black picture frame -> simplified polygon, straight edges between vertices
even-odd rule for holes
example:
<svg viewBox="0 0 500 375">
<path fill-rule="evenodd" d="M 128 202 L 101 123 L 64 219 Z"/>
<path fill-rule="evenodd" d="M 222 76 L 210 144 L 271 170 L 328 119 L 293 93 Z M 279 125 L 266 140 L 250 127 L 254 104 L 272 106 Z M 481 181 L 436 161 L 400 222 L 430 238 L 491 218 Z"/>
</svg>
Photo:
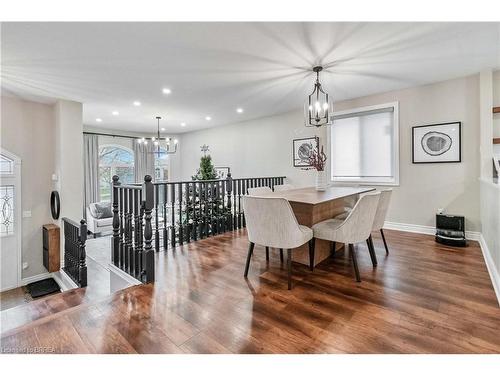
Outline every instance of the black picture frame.
<svg viewBox="0 0 500 375">
<path fill-rule="evenodd" d="M 412 164 L 425 164 L 448 163 L 459 163 L 462 161 L 461 142 L 462 124 L 461 121 L 453 121 L 449 122 L 441 123 L 416 126 L 412 126 L 412 137 L 411 141 L 412 145 Z M 437 160 L 435 161 L 415 161 L 415 130 L 420 128 L 429 127 L 448 125 L 452 125 L 453 124 L 458 124 L 459 131 L 458 138 L 459 142 L 458 151 L 458 160 L 442 161 Z"/>
<path fill-rule="evenodd" d="M 301 168 L 305 168 L 312 167 L 312 165 L 310 164 L 297 163 L 299 159 L 295 158 L 296 152 L 300 146 L 299 144 L 305 143 L 308 141 L 310 141 L 315 144 L 315 149 L 318 150 L 319 148 L 319 137 L 315 136 L 311 137 L 309 137 L 303 138 L 293 139 L 292 144 L 293 142 L 293 151 L 292 155 L 293 165 L 295 167 Z"/>
</svg>

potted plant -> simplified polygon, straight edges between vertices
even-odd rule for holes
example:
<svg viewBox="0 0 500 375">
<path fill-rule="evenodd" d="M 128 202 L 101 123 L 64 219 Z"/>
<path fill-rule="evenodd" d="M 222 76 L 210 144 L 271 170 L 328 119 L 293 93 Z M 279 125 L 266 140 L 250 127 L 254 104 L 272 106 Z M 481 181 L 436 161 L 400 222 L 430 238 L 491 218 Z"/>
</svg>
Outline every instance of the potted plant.
<svg viewBox="0 0 500 375">
<path fill-rule="evenodd" d="M 320 152 L 318 149 L 314 149 L 309 156 L 309 162 L 312 167 L 317 170 L 316 181 L 316 191 L 325 191 L 327 187 L 326 175 L 325 174 L 325 169 L 327 157 L 322 146 Z"/>
</svg>

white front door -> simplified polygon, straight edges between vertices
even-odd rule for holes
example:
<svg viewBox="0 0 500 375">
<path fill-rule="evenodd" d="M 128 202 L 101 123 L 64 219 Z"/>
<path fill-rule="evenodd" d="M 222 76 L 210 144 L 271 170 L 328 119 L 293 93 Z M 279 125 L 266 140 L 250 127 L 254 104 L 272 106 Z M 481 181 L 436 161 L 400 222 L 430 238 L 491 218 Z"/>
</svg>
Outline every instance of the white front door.
<svg viewBox="0 0 500 375">
<path fill-rule="evenodd" d="M 20 247 L 21 243 L 21 220 L 20 216 L 21 208 L 21 160 L 14 155 L 4 150 L 1 150 L 0 157 L 0 261 L 1 265 L 0 286 L 0 291 L 11 289 L 19 286 L 21 271 L 20 267 L 21 261 Z"/>
</svg>

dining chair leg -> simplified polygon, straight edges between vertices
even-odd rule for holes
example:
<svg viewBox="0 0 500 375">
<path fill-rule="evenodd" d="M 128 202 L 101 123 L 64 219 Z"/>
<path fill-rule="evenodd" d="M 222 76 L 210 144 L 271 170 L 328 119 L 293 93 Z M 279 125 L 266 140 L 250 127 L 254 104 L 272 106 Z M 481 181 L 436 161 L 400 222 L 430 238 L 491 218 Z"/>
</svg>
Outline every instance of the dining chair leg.
<svg viewBox="0 0 500 375">
<path fill-rule="evenodd" d="M 368 239 L 366 241 L 368 248 L 369 252 L 373 267 L 376 267 L 378 263 L 377 260 L 376 255 L 371 237 L 371 234 Z"/>
<path fill-rule="evenodd" d="M 331 257 L 334 258 L 335 258 L 336 248 L 336 243 L 337 242 L 333 241 L 331 242 L 330 243 L 330 247 Z"/>
<path fill-rule="evenodd" d="M 312 271 L 314 270 L 315 252 L 315 238 L 313 237 L 309 242 L 309 252 L 310 270 Z"/>
<path fill-rule="evenodd" d="M 357 258 L 353 244 L 349 244 L 349 250 L 355 272 L 356 277 L 356 281 L 359 282 L 361 281 L 357 260 Z"/>
<path fill-rule="evenodd" d="M 280 260 L 283 264 L 284 260 L 283 249 L 280 248 L 279 251 L 280 249 Z"/>
<path fill-rule="evenodd" d="M 291 249 L 287 249 L 287 261 L 288 279 L 288 290 L 291 290 L 292 286 L 292 276 L 291 278 L 292 272 L 292 251 Z"/>
<path fill-rule="evenodd" d="M 246 278 L 248 274 L 250 262 L 253 252 L 254 246 L 255 244 L 251 242 L 250 241 L 249 246 L 247 257 L 245 269 L 244 276 Z"/>
<path fill-rule="evenodd" d="M 380 229 L 380 230 L 382 237 L 386 252 L 387 256 L 389 253 L 389 252 L 385 237 L 383 230 L 384 229 Z"/>
<path fill-rule="evenodd" d="M 266 260 L 268 263 L 269 259 L 269 247 L 266 246 L 265 250 L 266 248 Z"/>
</svg>

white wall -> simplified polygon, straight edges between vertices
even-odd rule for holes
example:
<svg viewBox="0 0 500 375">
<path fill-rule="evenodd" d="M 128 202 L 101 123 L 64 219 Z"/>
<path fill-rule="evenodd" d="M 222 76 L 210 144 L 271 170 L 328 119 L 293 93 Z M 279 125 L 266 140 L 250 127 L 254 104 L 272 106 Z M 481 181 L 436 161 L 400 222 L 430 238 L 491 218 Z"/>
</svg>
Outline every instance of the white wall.
<svg viewBox="0 0 500 375">
<path fill-rule="evenodd" d="M 67 217 L 78 222 L 84 217 L 83 206 L 83 141 L 82 134 L 83 130 L 82 115 L 82 103 L 61 100 L 56 103 L 55 108 L 56 153 L 55 157 L 56 171 L 58 178 L 57 186 L 59 191 L 61 203 L 61 214 L 60 218 Z M 60 219 L 59 221 L 62 230 L 62 224 Z M 63 238 L 63 234 L 61 229 L 61 238 Z"/>
<path fill-rule="evenodd" d="M 493 100 L 493 106 L 500 107 L 500 70 L 493 72 L 492 78 Z M 500 114 L 494 114 L 493 117 L 493 137 L 500 138 Z M 493 146 L 494 153 L 500 157 L 500 143 Z"/>
<path fill-rule="evenodd" d="M 289 182 L 298 186 L 306 186 L 314 184 L 315 174 L 312 170 L 306 171 L 293 167 L 292 152 L 292 139 L 297 138 L 303 138 L 317 135 L 324 138 L 325 129 L 305 128 L 301 111 L 295 111 L 284 114 L 240 123 L 233 125 L 218 127 L 190 133 L 183 134 L 181 142 L 182 179 L 189 180 L 199 166 L 201 155 L 200 146 L 204 144 L 209 145 L 212 158 L 215 166 L 229 166 L 233 177 L 283 176 L 287 177 Z"/>
<path fill-rule="evenodd" d="M 489 71 L 481 72 L 480 90 L 481 94 L 481 159 L 484 160 L 485 170 L 480 181 L 480 199 L 481 203 L 480 208 L 482 227 L 482 241 L 481 243 L 487 265 L 500 304 L 500 185 L 492 179 L 492 158 L 493 152 L 500 154 L 500 149 L 493 150 L 491 142 L 492 134 L 498 135 L 498 130 L 492 128 L 500 125 L 498 122 L 498 114 L 492 114 L 491 107 L 500 105 L 500 72 L 498 71 L 493 74 Z"/>
<path fill-rule="evenodd" d="M 22 277 L 24 278 L 47 272 L 43 266 L 42 253 L 42 224 L 53 223 L 50 211 L 50 194 L 53 189 L 51 177 L 55 170 L 55 152 L 54 148 L 55 128 L 54 106 L 32 102 L 11 97 L 1 96 L 1 147 L 19 156 L 22 160 L 22 199 L 21 203 L 23 211 L 31 211 L 31 217 L 22 219 L 22 261 L 28 263 L 28 268 L 22 271 Z"/>
<path fill-rule="evenodd" d="M 480 231 L 479 208 L 479 79 L 476 75 L 463 78 L 336 103 L 336 110 L 340 110 L 384 103 L 399 101 L 400 125 L 400 186 L 394 188 L 393 199 L 387 220 L 399 223 L 434 226 L 436 209 L 443 208 L 450 213 L 466 215 L 468 231 Z M 210 146 L 211 153 L 215 166 L 230 166 L 234 177 L 284 175 L 289 178 L 289 182 L 298 186 L 314 185 L 314 172 L 297 169 L 292 166 L 292 139 L 315 135 L 319 135 L 324 143 L 326 131 L 307 128 L 303 125 L 303 114 L 301 110 L 290 113 L 184 134 L 182 138 L 182 179 L 189 179 L 198 166 L 201 154 L 198 147 L 205 143 Z M 462 120 L 462 163 L 415 165 L 411 163 L 411 126 Z"/>
</svg>

